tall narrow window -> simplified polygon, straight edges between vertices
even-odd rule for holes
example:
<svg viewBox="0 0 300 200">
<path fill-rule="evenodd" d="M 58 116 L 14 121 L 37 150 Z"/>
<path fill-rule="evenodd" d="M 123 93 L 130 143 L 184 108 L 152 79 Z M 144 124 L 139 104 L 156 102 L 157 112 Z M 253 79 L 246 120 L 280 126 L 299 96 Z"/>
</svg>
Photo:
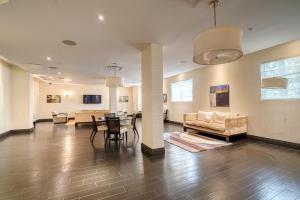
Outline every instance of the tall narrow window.
<svg viewBox="0 0 300 200">
<path fill-rule="evenodd" d="M 171 85 L 171 91 L 172 101 L 175 102 L 189 102 L 193 101 L 193 80 L 191 79 L 187 80 L 173 83 Z"/>
<path fill-rule="evenodd" d="M 287 81 L 287 88 L 285 89 L 270 89 L 262 88 L 261 91 L 261 99 L 265 100 L 274 99 L 299 99 L 300 97 L 300 56 L 296 57 L 285 59 L 270 62 L 266 63 L 260 65 L 261 75 L 261 79 L 272 78 L 285 78 Z"/>
</svg>

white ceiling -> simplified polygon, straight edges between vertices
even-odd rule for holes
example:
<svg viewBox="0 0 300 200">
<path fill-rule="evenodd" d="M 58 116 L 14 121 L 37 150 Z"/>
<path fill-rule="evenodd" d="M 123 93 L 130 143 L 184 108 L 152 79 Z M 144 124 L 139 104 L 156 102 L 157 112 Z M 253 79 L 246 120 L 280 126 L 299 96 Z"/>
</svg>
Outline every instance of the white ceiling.
<svg viewBox="0 0 300 200">
<path fill-rule="evenodd" d="M 162 44 L 164 48 L 164 76 L 166 77 L 193 69 L 200 66 L 192 63 L 192 39 L 197 33 L 213 24 L 212 11 L 208 6 L 209 0 L 200 1 L 196 6 L 192 6 L 193 0 L 12 0 L 7 4 L 0 5 L 0 54 L 12 61 L 18 63 L 26 63 L 41 64 L 41 66 L 31 65 L 20 65 L 35 73 L 58 77 L 57 72 L 62 72 L 62 77 L 69 78 L 78 83 L 102 83 L 105 76 L 112 74 L 104 68 L 107 64 L 116 63 L 124 68 L 119 74 L 125 77 L 126 83 L 140 82 L 140 48 L 146 43 L 153 42 Z M 217 11 L 219 25 L 236 25 L 242 27 L 244 31 L 243 49 L 245 53 L 252 52 L 282 43 L 300 38 L 300 0 L 223 0 Z M 63 45 L 61 41 L 66 39 L 77 41 L 78 45 L 73 47 Z M 97 18 L 98 14 L 104 15 L 105 20 L 101 23 Z M 59 70 L 49 70 L 48 66 L 56 66 Z M 52 57 L 52 61 L 46 61 L 47 56 Z M 253 31 L 248 31 L 249 27 L 253 27 Z"/>
</svg>

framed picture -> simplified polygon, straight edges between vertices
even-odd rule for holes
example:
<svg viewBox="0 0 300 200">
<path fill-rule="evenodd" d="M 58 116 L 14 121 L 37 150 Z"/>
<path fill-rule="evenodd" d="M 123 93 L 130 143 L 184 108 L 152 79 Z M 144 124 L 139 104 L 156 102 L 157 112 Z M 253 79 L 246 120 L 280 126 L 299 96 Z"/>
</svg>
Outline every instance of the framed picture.
<svg viewBox="0 0 300 200">
<path fill-rule="evenodd" d="M 163 95 L 163 102 L 166 103 L 167 103 L 167 94 L 165 92 Z"/>
<path fill-rule="evenodd" d="M 61 95 L 47 95 L 46 97 L 47 103 L 61 103 Z"/>
<path fill-rule="evenodd" d="M 119 96 L 119 103 L 128 103 L 129 99 L 129 97 L 127 96 Z"/>
<path fill-rule="evenodd" d="M 230 95 L 229 90 L 229 84 L 224 84 L 226 85 L 211 86 L 210 89 L 210 106 L 213 107 L 229 107 L 229 99 Z"/>
</svg>

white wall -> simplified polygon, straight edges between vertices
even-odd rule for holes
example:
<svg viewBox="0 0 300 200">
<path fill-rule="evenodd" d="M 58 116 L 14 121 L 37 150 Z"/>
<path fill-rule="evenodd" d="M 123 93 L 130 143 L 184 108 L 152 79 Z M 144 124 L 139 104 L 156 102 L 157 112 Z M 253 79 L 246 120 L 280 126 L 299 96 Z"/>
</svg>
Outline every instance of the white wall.
<svg viewBox="0 0 300 200">
<path fill-rule="evenodd" d="M 39 81 L 39 98 L 38 119 L 44 119 L 51 118 L 51 112 L 55 110 L 58 112 L 65 112 L 69 114 L 69 116 L 74 117 L 74 112 L 81 110 L 103 110 L 101 109 L 109 110 L 109 90 L 106 86 L 102 85 L 86 85 L 64 84 L 54 84 L 50 85 L 44 82 Z M 132 110 L 132 101 L 131 88 L 118 88 L 117 92 L 119 96 L 129 96 L 129 103 L 118 103 L 118 110 L 126 109 L 130 113 Z M 102 95 L 102 104 L 82 104 L 83 94 L 89 94 Z M 62 103 L 54 104 L 56 103 L 46 103 L 46 94 L 57 95 L 62 95 Z M 68 96 L 65 94 L 69 94 Z"/>
<path fill-rule="evenodd" d="M 214 110 L 235 112 L 249 117 L 249 134 L 291 142 L 300 143 L 299 120 L 300 122 L 300 100 L 274 100 L 262 101 L 260 98 L 260 64 L 268 61 L 300 55 L 300 40 L 267 49 L 254 53 L 246 55 L 241 59 L 235 62 L 216 66 L 210 66 L 185 73 L 169 78 L 165 80 L 165 85 L 168 95 L 168 101 L 167 106 L 169 110 L 169 120 L 182 122 L 183 114 L 189 112 L 196 112 L 199 110 L 206 110 L 204 111 Z M 189 103 L 175 103 L 171 102 L 171 98 L 170 83 L 193 78 L 194 84 L 193 94 L 194 101 Z M 220 84 L 230 84 L 230 108 L 211 108 L 209 105 L 209 87 Z"/>
<path fill-rule="evenodd" d="M 54 111 L 60 112 L 64 112 L 68 113 L 73 118 L 75 112 L 81 110 L 94 110 L 109 109 L 108 97 L 108 88 L 102 85 L 86 85 L 64 84 L 54 84 L 50 85 L 44 82 L 40 81 L 39 86 L 39 110 L 38 119 L 44 119 L 51 118 L 51 112 Z M 98 95 L 102 95 L 102 104 L 83 104 L 83 94 Z M 46 95 L 62 95 L 62 103 L 46 103 Z"/>
<path fill-rule="evenodd" d="M 10 104 L 11 98 L 11 67 L 0 59 L 0 134 L 5 132 L 11 130 L 11 118 L 10 120 L 11 114 L 11 108 Z"/>
</svg>

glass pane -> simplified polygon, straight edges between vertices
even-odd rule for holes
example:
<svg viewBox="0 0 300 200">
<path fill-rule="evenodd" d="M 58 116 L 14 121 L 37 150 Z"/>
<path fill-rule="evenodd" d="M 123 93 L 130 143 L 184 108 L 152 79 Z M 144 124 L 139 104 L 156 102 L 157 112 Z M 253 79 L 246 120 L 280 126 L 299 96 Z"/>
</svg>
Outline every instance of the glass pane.
<svg viewBox="0 0 300 200">
<path fill-rule="evenodd" d="M 272 62 L 261 64 L 260 69 L 261 75 L 261 79 L 265 78 L 278 77 L 283 77 L 288 79 L 288 85 L 287 89 L 266 89 L 262 88 L 261 91 L 261 98 L 264 99 L 295 99 L 300 98 L 300 56 L 296 57 L 275 61 L 272 61 Z"/>
<path fill-rule="evenodd" d="M 172 101 L 192 101 L 193 89 L 193 82 L 191 78 L 190 80 L 188 80 L 177 82 L 171 84 L 171 89 L 172 95 L 171 93 L 172 99 Z"/>
</svg>

